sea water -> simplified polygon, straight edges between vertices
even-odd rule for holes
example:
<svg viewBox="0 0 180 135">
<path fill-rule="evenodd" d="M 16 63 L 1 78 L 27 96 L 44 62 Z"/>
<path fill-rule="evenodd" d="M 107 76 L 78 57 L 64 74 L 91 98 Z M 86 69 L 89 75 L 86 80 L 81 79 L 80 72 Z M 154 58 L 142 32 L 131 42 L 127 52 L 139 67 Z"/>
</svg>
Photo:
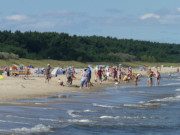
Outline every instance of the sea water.
<svg viewBox="0 0 180 135">
<path fill-rule="evenodd" d="M 167 75 L 162 75 L 159 86 L 147 87 L 147 82 L 146 78 L 141 78 L 141 80 L 138 84 L 138 88 L 134 88 L 134 86 L 122 86 L 117 88 L 113 87 L 105 88 L 107 90 L 102 92 L 82 93 L 58 93 L 54 95 L 40 99 L 23 100 L 7 103 L 0 103 L 0 134 L 23 134 L 46 135 L 96 135 L 108 135 L 110 134 L 117 135 L 121 134 L 126 135 L 165 135 L 180 135 L 180 74 L 173 74 L 171 77 Z"/>
</svg>

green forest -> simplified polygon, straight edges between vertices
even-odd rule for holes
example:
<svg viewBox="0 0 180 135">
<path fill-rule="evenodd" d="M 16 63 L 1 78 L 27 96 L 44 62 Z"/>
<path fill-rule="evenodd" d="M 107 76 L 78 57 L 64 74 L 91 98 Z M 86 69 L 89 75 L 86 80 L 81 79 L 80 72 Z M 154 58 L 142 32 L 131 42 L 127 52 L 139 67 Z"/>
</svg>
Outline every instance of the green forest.
<svg viewBox="0 0 180 135">
<path fill-rule="evenodd" d="M 144 41 L 129 39 L 120 39 L 112 37 L 92 36 L 84 36 L 70 35 L 66 33 L 46 32 L 32 32 L 30 31 L 26 32 L 14 31 L 16 32 L 6 31 L 0 31 L 0 52 L 12 54 L 17 57 L 21 58 L 34 59 L 46 59 L 63 60 L 65 61 L 72 60 L 84 62 L 111 62 L 136 61 L 159 62 L 180 62 L 180 44 L 173 44 L 163 43 Z"/>
</svg>

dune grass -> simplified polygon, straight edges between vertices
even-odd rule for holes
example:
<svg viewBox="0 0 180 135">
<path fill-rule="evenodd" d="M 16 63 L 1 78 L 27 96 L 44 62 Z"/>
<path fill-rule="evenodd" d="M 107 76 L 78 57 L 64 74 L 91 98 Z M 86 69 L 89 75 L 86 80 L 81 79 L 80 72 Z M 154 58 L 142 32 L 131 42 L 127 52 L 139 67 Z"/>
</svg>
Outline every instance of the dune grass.
<svg viewBox="0 0 180 135">
<path fill-rule="evenodd" d="M 95 66 L 96 65 L 108 65 L 110 66 L 122 64 L 122 65 L 127 66 L 137 67 L 146 65 L 149 66 L 160 66 L 162 65 L 167 66 L 171 66 L 180 67 L 180 63 L 169 63 L 157 62 L 159 63 L 152 62 L 154 63 L 144 62 L 135 61 L 133 62 L 117 62 L 113 63 L 109 62 L 86 62 L 70 61 L 62 61 L 47 59 L 42 60 L 38 60 L 24 59 L 22 58 L 18 60 L 11 59 L 9 60 L 4 60 L 0 59 L 0 66 L 4 66 L 2 67 L 8 66 L 12 66 L 13 64 L 18 65 L 24 65 L 24 66 L 28 65 L 32 65 L 36 67 L 44 67 L 48 65 L 46 64 L 50 64 L 53 68 L 54 67 L 60 66 L 59 65 L 64 67 L 73 66 L 77 68 L 83 68 L 88 66 L 89 65 Z"/>
<path fill-rule="evenodd" d="M 11 60 L 13 59 L 7 60 L 0 60 L 0 65 L 3 66 L 12 66 L 13 64 L 18 65 L 22 65 L 26 66 L 29 65 L 33 65 L 35 67 L 44 67 L 48 65 L 46 64 L 50 64 L 52 68 L 53 67 L 56 67 L 60 65 L 60 66 L 69 67 L 67 66 L 72 66 L 82 68 L 80 67 L 85 67 L 88 65 L 85 63 L 73 61 L 62 61 L 46 59 L 42 60 L 37 60 L 25 59 L 21 58 L 23 59 L 15 60 Z"/>
</svg>

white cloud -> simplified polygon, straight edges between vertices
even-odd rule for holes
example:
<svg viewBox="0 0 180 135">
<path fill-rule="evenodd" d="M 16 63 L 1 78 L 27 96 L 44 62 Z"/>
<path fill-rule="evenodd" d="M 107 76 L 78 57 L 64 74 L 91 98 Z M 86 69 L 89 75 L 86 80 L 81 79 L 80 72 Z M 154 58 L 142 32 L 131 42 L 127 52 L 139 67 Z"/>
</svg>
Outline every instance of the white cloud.
<svg viewBox="0 0 180 135">
<path fill-rule="evenodd" d="M 154 26 L 165 25 L 167 26 L 168 24 L 168 27 L 176 27 L 180 25 L 180 8 L 175 8 L 177 9 L 168 10 L 170 9 L 161 9 L 159 10 L 154 13 L 152 13 L 146 14 L 140 17 L 141 20 L 144 20 L 148 19 L 153 18 L 155 19 L 148 20 L 146 24 L 153 24 Z"/>
<path fill-rule="evenodd" d="M 141 20 L 143 20 L 151 18 L 159 19 L 160 17 L 160 16 L 155 14 L 149 13 L 151 14 L 146 14 L 140 17 Z"/>
<path fill-rule="evenodd" d="M 23 21 L 27 19 L 28 17 L 24 15 L 23 15 L 15 14 L 17 15 L 7 16 L 6 18 L 7 20 L 14 21 Z"/>
</svg>

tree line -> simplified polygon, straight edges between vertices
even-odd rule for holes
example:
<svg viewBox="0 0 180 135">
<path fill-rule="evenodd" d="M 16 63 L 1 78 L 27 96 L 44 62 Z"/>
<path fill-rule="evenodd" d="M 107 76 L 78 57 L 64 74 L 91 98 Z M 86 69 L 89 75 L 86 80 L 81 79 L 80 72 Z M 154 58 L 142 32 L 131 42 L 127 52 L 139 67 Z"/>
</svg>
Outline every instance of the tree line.
<svg viewBox="0 0 180 135">
<path fill-rule="evenodd" d="M 120 39 L 112 37 L 92 36 L 84 36 L 70 35 L 66 33 L 48 32 L 38 32 L 34 31 L 34 32 L 29 31 L 25 32 L 15 31 L 16 32 L 6 31 L 0 31 L 0 52 L 11 53 L 17 55 L 21 58 L 36 59 L 43 59 L 68 60 L 72 60 L 86 62 L 97 62 L 101 61 L 108 62 L 134 61 L 138 61 L 161 62 L 180 62 L 180 44 L 173 44 L 154 42 L 144 41 L 129 39 Z"/>
</svg>

